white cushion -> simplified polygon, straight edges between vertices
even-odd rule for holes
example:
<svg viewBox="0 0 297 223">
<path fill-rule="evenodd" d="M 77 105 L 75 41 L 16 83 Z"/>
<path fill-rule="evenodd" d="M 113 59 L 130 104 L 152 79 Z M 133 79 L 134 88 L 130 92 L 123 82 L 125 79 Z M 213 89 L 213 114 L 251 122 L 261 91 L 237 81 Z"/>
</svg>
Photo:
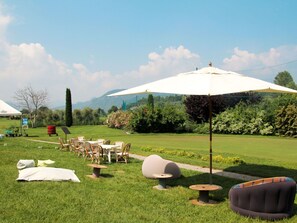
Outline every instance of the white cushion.
<svg viewBox="0 0 297 223">
<path fill-rule="evenodd" d="M 30 168 L 26 168 L 22 170 L 19 171 L 19 177 L 15 180 L 22 181 L 67 181 L 80 182 L 80 181 L 76 175 L 75 176 L 74 170 L 60 168 L 46 167 L 32 167 Z"/>
<path fill-rule="evenodd" d="M 33 160 L 19 160 L 17 164 L 17 169 L 20 170 L 30 167 L 35 167 L 35 161 Z"/>
</svg>

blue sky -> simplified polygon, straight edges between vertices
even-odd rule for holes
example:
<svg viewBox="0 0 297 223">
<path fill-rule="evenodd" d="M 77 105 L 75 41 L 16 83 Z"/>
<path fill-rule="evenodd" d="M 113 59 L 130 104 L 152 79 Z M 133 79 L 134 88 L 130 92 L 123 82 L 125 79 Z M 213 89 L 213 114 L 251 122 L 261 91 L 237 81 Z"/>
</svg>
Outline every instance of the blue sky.
<svg viewBox="0 0 297 223">
<path fill-rule="evenodd" d="M 296 12 L 297 0 L 218 0 L 214 1 L 186 0 L 180 1 L 170 0 L 119 0 L 115 1 L 85 0 L 0 0 L 0 75 L 1 87 L 0 92 L 2 100 L 11 101 L 16 90 L 30 85 L 35 89 L 47 89 L 49 93 L 49 107 L 64 104 L 66 87 L 71 89 L 73 102 L 84 101 L 99 96 L 112 89 L 131 87 L 181 72 L 185 72 L 206 66 L 211 60 L 215 67 L 235 71 L 272 82 L 278 72 L 288 70 L 297 83 L 297 16 Z"/>
</svg>

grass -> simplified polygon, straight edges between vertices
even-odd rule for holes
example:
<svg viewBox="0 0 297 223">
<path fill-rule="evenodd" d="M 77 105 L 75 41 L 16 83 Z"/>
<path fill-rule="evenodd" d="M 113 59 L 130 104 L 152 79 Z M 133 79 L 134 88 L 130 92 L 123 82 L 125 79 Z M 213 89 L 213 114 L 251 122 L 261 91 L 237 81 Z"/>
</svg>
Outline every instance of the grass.
<svg viewBox="0 0 297 223">
<path fill-rule="evenodd" d="M 48 137 L 46 128 L 28 129 L 29 137 L 6 138 L 0 142 L 0 177 L 1 181 L 0 188 L 0 222 L 111 222 L 262 222 L 261 220 L 245 218 L 234 213 L 230 210 L 228 200 L 229 187 L 241 181 L 215 176 L 213 177 L 214 183 L 222 186 L 223 190 L 211 193 L 212 198 L 220 202 L 214 207 L 200 207 L 191 205 L 189 199 L 197 196 L 197 192 L 189 189 L 189 185 L 208 182 L 209 175 L 182 169 L 182 178 L 168 181 L 172 188 L 167 191 L 159 191 L 152 188 L 158 181 L 144 178 L 141 172 L 142 162 L 134 159 L 128 164 L 117 163 L 107 164 L 108 168 L 101 171 L 104 178 L 93 180 L 85 176 L 91 173 L 91 168 L 87 166 L 88 161 L 77 157 L 72 153 L 59 151 L 55 145 L 28 141 L 29 138 L 57 142 L 57 136 Z M 247 172 L 251 172 L 255 175 L 261 171 L 263 175 L 274 175 L 276 170 L 286 175 L 293 175 L 296 181 L 296 153 L 292 152 L 288 157 L 283 151 L 292 151 L 296 146 L 297 140 L 275 137 L 232 136 L 214 135 L 214 149 L 217 154 L 243 157 L 248 162 L 245 166 Z M 140 148 L 144 146 L 161 147 L 168 149 L 184 150 L 208 154 L 208 136 L 189 134 L 127 134 L 123 131 L 109 129 L 103 126 L 82 126 L 69 128 L 71 133 L 68 137 L 83 135 L 89 138 L 107 138 L 113 141 L 120 140 L 132 143 L 132 153 L 149 155 Z M 81 181 L 80 183 L 64 182 L 19 182 L 15 180 L 18 175 L 16 164 L 19 159 L 50 159 L 55 161 L 54 167 L 73 169 Z M 207 166 L 209 163 L 195 159 L 164 154 L 160 156 L 183 162 L 199 164 Z M 237 172 L 245 167 L 227 164 L 214 164 L 219 167 Z M 280 222 L 297 222 L 297 203 L 295 199 L 294 217 Z M 0 120 L 0 132 L 10 122 Z M 266 156 L 257 155 L 258 150 L 266 150 Z M 57 128 L 59 135 L 65 137 L 61 130 Z M 249 152 L 244 151 L 245 149 L 250 148 Z M 282 145 L 279 150 L 277 144 Z"/>
</svg>

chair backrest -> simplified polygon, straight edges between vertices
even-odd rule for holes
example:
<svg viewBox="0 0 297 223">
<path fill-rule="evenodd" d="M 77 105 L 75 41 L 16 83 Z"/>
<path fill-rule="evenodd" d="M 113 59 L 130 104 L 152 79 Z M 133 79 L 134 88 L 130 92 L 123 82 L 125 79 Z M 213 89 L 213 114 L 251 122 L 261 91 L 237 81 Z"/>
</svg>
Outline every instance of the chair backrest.
<svg viewBox="0 0 297 223">
<path fill-rule="evenodd" d="M 123 141 L 116 141 L 114 144 L 119 146 L 121 150 L 123 149 L 124 143 Z"/>
<path fill-rule="evenodd" d="M 77 148 L 81 146 L 82 144 L 82 142 L 77 139 L 74 139 L 73 142 L 74 146 Z"/>
<path fill-rule="evenodd" d="M 103 139 L 99 139 L 97 140 L 99 144 L 100 145 L 105 144 L 103 143 L 107 140 Z"/>
<path fill-rule="evenodd" d="M 76 147 L 76 143 L 77 139 L 73 138 L 72 137 L 69 141 L 69 144 L 72 149 L 75 149 Z"/>
<path fill-rule="evenodd" d="M 89 142 L 85 142 L 84 145 L 85 151 L 87 155 L 90 154 L 92 154 L 92 148 L 90 143 Z"/>
<path fill-rule="evenodd" d="M 111 141 L 109 140 L 105 140 L 103 144 L 108 145 L 110 145 Z"/>
<path fill-rule="evenodd" d="M 90 146 L 92 150 L 93 153 L 98 153 L 99 152 L 99 148 L 98 145 L 99 147 L 98 143 L 91 143 Z"/>
<path fill-rule="evenodd" d="M 59 142 L 62 147 L 64 147 L 64 143 L 62 138 L 60 136 L 59 138 Z"/>
<path fill-rule="evenodd" d="M 99 156 L 102 157 L 103 157 L 105 151 L 104 150 L 101 146 L 102 145 L 98 144 L 98 148 Z"/>
<path fill-rule="evenodd" d="M 76 146 L 76 142 L 79 141 L 75 138 L 71 138 L 69 142 L 71 146 L 74 146 L 72 147 Z"/>
<path fill-rule="evenodd" d="M 85 137 L 84 139 L 84 136 L 79 136 L 76 138 L 80 141 L 84 141 Z"/>
<path fill-rule="evenodd" d="M 127 153 L 125 154 L 129 153 L 129 152 L 131 148 L 131 143 L 129 143 L 125 144 L 125 146 L 123 148 L 122 153 Z"/>
</svg>

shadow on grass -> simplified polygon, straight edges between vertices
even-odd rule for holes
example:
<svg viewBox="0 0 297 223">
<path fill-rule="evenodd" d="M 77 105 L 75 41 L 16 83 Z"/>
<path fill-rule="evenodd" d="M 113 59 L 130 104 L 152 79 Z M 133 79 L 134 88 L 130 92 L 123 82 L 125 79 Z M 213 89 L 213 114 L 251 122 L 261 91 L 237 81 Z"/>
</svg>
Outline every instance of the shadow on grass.
<svg viewBox="0 0 297 223">
<path fill-rule="evenodd" d="M 241 182 L 238 180 L 213 175 L 212 180 L 213 178 L 213 184 L 218 185 L 222 187 L 222 190 L 214 191 L 215 192 L 210 192 L 210 197 L 212 200 L 219 201 L 223 201 L 227 199 L 228 199 L 228 193 L 231 187 L 236 184 Z M 202 174 L 197 174 L 190 176 L 181 176 L 180 178 L 176 179 L 168 180 L 167 183 L 169 186 L 174 187 L 181 186 L 187 188 L 192 185 L 199 184 L 209 184 L 210 180 L 210 176 L 207 172 Z M 198 191 L 196 191 L 197 195 L 196 199 L 198 196 Z"/>
<path fill-rule="evenodd" d="M 101 172 L 100 177 L 105 178 L 113 178 L 114 176 L 115 175 L 102 173 Z"/>
<path fill-rule="evenodd" d="M 213 178 L 213 184 L 218 185 L 222 187 L 222 190 L 214 191 L 213 191 L 209 193 L 210 199 L 218 202 L 222 202 L 228 200 L 229 196 L 228 196 L 230 188 L 233 186 L 237 184 L 242 182 L 242 181 L 234 179 L 217 176 L 213 175 L 212 180 Z M 168 180 L 167 183 L 169 186 L 174 187 L 181 186 L 187 188 L 192 185 L 197 184 L 209 184 L 209 174 L 205 173 L 203 174 L 197 174 L 190 176 L 181 176 L 180 178 L 176 179 Z M 297 205 L 295 202 L 293 206 L 292 216 L 293 216 L 297 214 Z M 198 198 L 198 191 L 195 191 L 193 196 L 189 197 L 189 200 Z"/>
<path fill-rule="evenodd" d="M 296 182 L 297 178 L 297 170 L 295 169 L 290 169 L 282 167 L 268 165 L 254 164 L 239 164 L 241 165 L 229 167 L 223 170 L 225 171 L 239 173 L 244 174 L 261 177 L 267 177 L 284 176 L 293 178 Z"/>
</svg>

